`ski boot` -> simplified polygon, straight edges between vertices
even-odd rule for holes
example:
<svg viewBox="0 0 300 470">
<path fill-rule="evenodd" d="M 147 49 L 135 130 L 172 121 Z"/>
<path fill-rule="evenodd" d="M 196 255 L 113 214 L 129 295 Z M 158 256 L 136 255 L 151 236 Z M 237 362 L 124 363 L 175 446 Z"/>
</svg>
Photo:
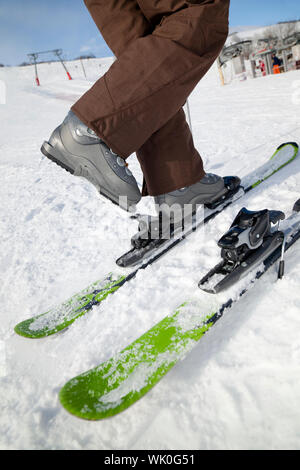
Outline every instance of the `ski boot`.
<svg viewBox="0 0 300 470">
<path fill-rule="evenodd" d="M 228 192 L 229 186 L 235 187 L 240 184 L 240 180 L 237 178 L 231 177 L 223 178 L 217 175 L 208 173 L 197 183 L 172 192 L 154 197 L 158 212 L 164 213 L 164 209 L 173 208 L 184 209 L 184 207 L 190 205 L 193 213 L 197 210 L 197 206 L 201 205 L 205 205 L 210 208 L 214 208 L 224 200 Z"/>
<path fill-rule="evenodd" d="M 123 159 L 111 151 L 106 144 L 71 111 L 70 111 L 63 123 L 53 132 L 48 142 L 44 142 L 41 148 L 42 153 L 48 158 L 74 175 L 84 177 L 94 185 L 102 195 L 121 207 L 127 211 L 141 200 L 141 194 L 136 181 Z"/>
</svg>

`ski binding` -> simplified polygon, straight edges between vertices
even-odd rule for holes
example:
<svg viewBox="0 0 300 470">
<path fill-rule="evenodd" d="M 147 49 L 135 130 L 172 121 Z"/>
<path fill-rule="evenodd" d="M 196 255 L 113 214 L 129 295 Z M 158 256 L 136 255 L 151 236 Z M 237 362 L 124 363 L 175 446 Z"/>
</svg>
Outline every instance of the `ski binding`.
<svg viewBox="0 0 300 470">
<path fill-rule="evenodd" d="M 122 268 L 136 265 L 152 253 L 163 245 L 166 245 L 168 241 L 177 237 L 182 238 L 187 234 L 197 229 L 197 218 L 195 212 L 187 211 L 188 214 L 181 213 L 180 217 L 176 216 L 176 223 L 171 218 L 163 217 L 161 212 L 156 216 L 143 216 L 139 220 L 138 232 L 132 237 L 131 241 L 132 249 L 120 257 L 115 263 Z M 205 204 L 205 209 L 213 213 L 223 209 L 226 204 L 232 202 L 236 194 L 243 190 L 240 184 L 241 180 L 235 176 L 228 176 L 223 178 L 226 189 L 226 192 L 220 199 L 213 201 L 209 204 Z"/>
<path fill-rule="evenodd" d="M 250 211 L 243 207 L 234 220 L 230 228 L 222 237 L 217 244 L 221 249 L 221 262 L 214 267 L 198 284 L 199 288 L 206 292 L 215 294 L 229 288 L 267 259 L 279 247 L 284 245 L 285 238 L 284 233 L 279 230 L 280 221 L 285 220 L 285 214 L 280 211 L 265 210 L 257 211 Z"/>
</svg>

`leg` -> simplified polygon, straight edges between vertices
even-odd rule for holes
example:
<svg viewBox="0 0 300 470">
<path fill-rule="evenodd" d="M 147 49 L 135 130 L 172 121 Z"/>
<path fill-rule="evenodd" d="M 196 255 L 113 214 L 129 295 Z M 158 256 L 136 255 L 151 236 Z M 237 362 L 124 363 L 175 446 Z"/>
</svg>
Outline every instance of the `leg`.
<svg viewBox="0 0 300 470">
<path fill-rule="evenodd" d="M 201 180 L 204 175 L 203 164 L 202 160 L 194 145 L 192 135 L 189 127 L 187 123 L 184 110 L 181 108 L 167 123 L 150 137 L 147 141 L 136 153 L 144 175 L 143 196 L 150 195 L 155 196 L 188 186 Z"/>
<path fill-rule="evenodd" d="M 136 153 L 143 171 L 144 176 L 143 195 L 157 195 L 183 187 L 199 181 L 204 175 L 202 159 L 195 148 L 190 130 L 185 118 L 185 114 L 181 108 L 164 126 L 152 135 Z M 103 1 L 85 0 L 86 6 L 107 43 L 118 58 L 131 42 L 153 32 L 155 25 L 159 23 L 165 11 L 156 6 L 152 12 L 145 7 L 145 2 L 139 2 L 143 10 L 143 14 L 135 0 L 117 3 L 112 5 L 111 2 Z M 147 18 L 143 16 L 146 12 Z"/>
<path fill-rule="evenodd" d="M 211 193 L 216 197 L 225 187 L 222 181 L 212 182 L 211 178 L 205 179 L 201 159 L 195 149 L 182 107 L 189 93 L 210 66 L 223 44 L 227 31 L 228 0 L 207 0 L 187 2 L 179 0 L 138 0 L 145 9 L 149 3 L 152 9 L 148 10 L 146 19 L 134 0 L 114 0 L 113 7 L 104 0 L 85 1 L 93 10 L 94 19 L 101 13 L 100 28 L 104 28 L 106 38 L 111 48 L 120 56 L 107 73 L 72 107 L 75 113 L 70 113 L 62 125 L 54 131 L 49 141 L 44 143 L 42 150 L 45 155 L 73 173 L 88 178 L 106 197 L 119 204 L 121 195 L 127 196 L 129 207 L 138 202 L 140 195 L 136 182 L 118 154 L 125 159 L 136 149 L 149 189 L 148 193 L 158 196 L 167 192 L 164 202 L 172 201 L 179 196 L 183 203 L 208 203 L 206 194 Z M 173 191 L 184 186 L 191 191 L 174 195 Z M 107 27 L 114 17 L 114 26 L 121 32 L 122 41 L 113 27 Z M 213 14 L 216 21 L 214 35 L 209 20 Z M 124 42 L 130 24 L 132 26 L 126 47 Z M 156 19 L 160 19 L 160 24 L 155 26 Z M 144 184 L 144 195 L 148 187 Z M 155 1 L 154 16 L 152 5 Z M 104 13 L 113 16 L 105 17 Z"/>
<path fill-rule="evenodd" d="M 123 160 L 118 156 L 113 154 L 105 144 L 73 114 L 69 113 L 63 124 L 58 127 L 52 134 L 48 142 L 44 143 L 41 149 L 44 155 L 73 174 L 85 177 L 98 188 L 101 194 L 125 209 L 129 209 L 140 200 L 141 195 L 135 180 L 127 169 Z M 91 14 L 113 52 L 117 57 L 121 54 L 129 43 L 142 36 L 151 33 L 153 28 L 141 12 L 135 0 L 86 0 L 85 2 Z M 120 196 L 125 196 L 121 201 Z"/>
<path fill-rule="evenodd" d="M 73 110 L 83 122 L 90 127 L 108 143 L 111 148 L 125 158 L 138 149 L 156 132 L 162 127 L 180 110 L 190 93 L 215 60 L 225 41 L 228 29 L 228 12 L 229 0 L 206 0 L 195 3 L 178 1 L 180 8 L 170 15 L 164 17 L 152 33 L 131 42 L 105 76 L 96 82 L 94 86 L 74 105 Z M 142 5 L 153 4 L 150 0 L 143 0 Z M 170 0 L 163 0 L 162 4 L 175 4 Z M 189 5 L 184 8 L 183 3 Z"/>
</svg>

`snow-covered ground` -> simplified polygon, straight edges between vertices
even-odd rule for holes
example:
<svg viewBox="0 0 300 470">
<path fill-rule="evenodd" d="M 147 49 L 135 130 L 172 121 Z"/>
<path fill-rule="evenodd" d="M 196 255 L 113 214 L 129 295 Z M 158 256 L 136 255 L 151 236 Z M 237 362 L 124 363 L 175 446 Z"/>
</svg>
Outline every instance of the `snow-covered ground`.
<svg viewBox="0 0 300 470">
<path fill-rule="evenodd" d="M 1 300 L 0 343 L 0 448 L 5 449 L 300 449 L 300 246 L 295 245 L 287 255 L 286 278 L 276 283 L 275 268 L 206 335 L 188 357 L 174 368 L 148 395 L 119 416 L 100 422 L 86 422 L 69 415 L 59 404 L 58 391 L 67 380 L 107 359 L 124 347 L 186 300 L 194 297 L 201 304 L 201 293 L 197 288 L 197 281 L 220 257 L 216 241 L 228 227 L 241 206 L 238 202 L 207 227 L 204 234 L 198 233 L 125 286 L 62 334 L 34 341 L 18 337 L 13 330 L 15 323 L 46 310 L 111 271 L 116 258 L 129 247 L 129 236 L 135 232 L 136 223 L 115 206 L 102 199 L 92 185 L 67 173 L 52 163 L 41 158 L 40 145 L 65 116 L 70 106 L 111 63 L 110 59 L 90 61 L 86 80 L 78 64 L 69 64 L 74 80 L 69 82 L 59 64 L 40 66 L 42 87 L 35 87 L 32 67 L 0 69 L 0 80 L 6 84 L 6 104 L 0 104 L 0 195 L 1 201 L 0 224 L 0 296 Z M 300 71 L 220 86 L 217 72 L 214 67 L 197 87 L 190 99 L 195 142 L 203 157 L 207 171 L 243 176 L 266 161 L 280 143 L 293 140 L 300 142 Z M 300 197 L 300 158 L 247 196 L 242 204 L 250 209 L 275 208 L 290 214 L 294 201 Z M 142 174 L 133 155 L 129 165 L 141 184 Z M 151 198 L 145 198 L 138 208 L 141 213 L 153 209 Z"/>
</svg>

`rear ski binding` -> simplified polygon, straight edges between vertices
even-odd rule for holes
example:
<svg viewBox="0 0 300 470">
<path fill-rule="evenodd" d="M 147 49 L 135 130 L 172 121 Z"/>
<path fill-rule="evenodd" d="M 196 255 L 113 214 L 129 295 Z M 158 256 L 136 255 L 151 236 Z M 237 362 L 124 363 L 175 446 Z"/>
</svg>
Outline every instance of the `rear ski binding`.
<svg viewBox="0 0 300 470">
<path fill-rule="evenodd" d="M 285 214 L 280 211 L 264 210 L 253 212 L 243 207 L 234 220 L 230 228 L 219 241 L 218 245 L 221 249 L 221 253 L 222 261 L 211 270 L 198 284 L 199 288 L 206 292 L 216 294 L 232 286 L 252 270 L 263 262 L 279 247 L 284 245 L 285 237 L 283 232 L 279 231 L 279 227 L 280 221 L 285 219 Z"/>
</svg>

